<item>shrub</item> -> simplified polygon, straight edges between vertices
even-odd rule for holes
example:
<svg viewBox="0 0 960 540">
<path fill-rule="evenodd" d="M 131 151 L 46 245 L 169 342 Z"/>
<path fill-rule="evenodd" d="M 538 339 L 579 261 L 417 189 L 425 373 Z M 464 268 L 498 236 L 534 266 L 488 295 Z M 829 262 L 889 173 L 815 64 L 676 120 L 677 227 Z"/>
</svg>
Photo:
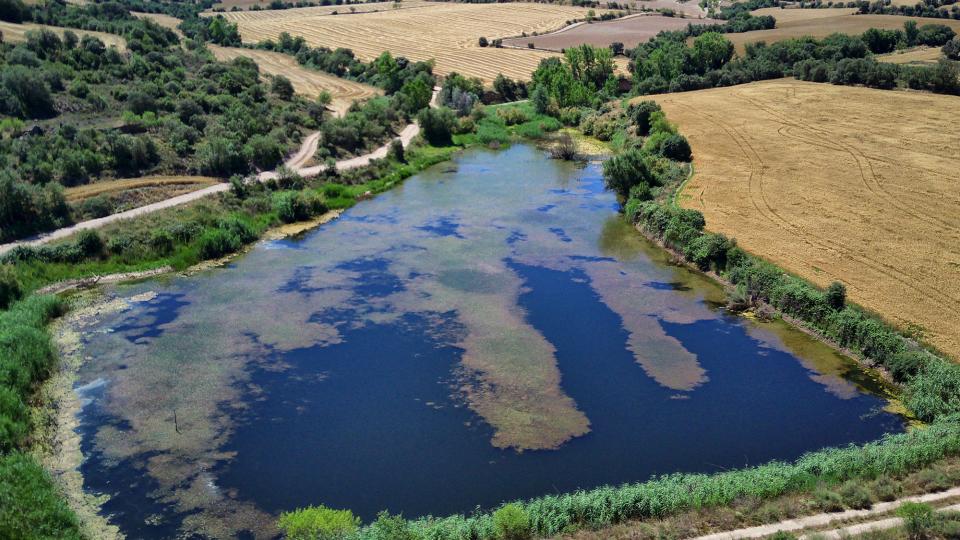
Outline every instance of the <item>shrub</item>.
<svg viewBox="0 0 960 540">
<path fill-rule="evenodd" d="M 815 491 L 813 495 L 816 505 L 822 510 L 826 512 L 838 512 L 844 509 L 843 499 L 839 494 L 833 491 L 821 488 Z"/>
<path fill-rule="evenodd" d="M 488 39 L 485 37 L 480 37 L 478 41 L 479 46 L 482 47 L 487 47 L 489 44 Z"/>
<path fill-rule="evenodd" d="M 332 509 L 322 506 L 310 507 L 282 513 L 278 521 L 278 526 L 290 540 L 338 540 L 346 538 L 358 529 L 360 521 L 350 510 L 338 510 Z"/>
<path fill-rule="evenodd" d="M 388 152 L 388 158 L 397 162 L 402 163 L 406 163 L 405 154 L 405 150 L 402 141 L 399 139 L 394 139 L 391 143 Z"/>
<path fill-rule="evenodd" d="M 22 287 L 13 269 L 10 265 L 2 265 L 0 268 L 0 310 L 6 309 L 14 302 L 18 300 L 22 297 L 23 293 Z"/>
<path fill-rule="evenodd" d="M 910 380 L 905 389 L 906 403 L 909 408 L 919 419 L 926 421 L 960 411 L 960 366 L 944 361 L 926 362 L 914 378 Z"/>
<path fill-rule="evenodd" d="M 880 501 L 885 502 L 896 500 L 902 494 L 902 488 L 900 484 L 892 479 L 888 476 L 884 475 L 873 481 L 871 485 L 871 490 L 875 498 Z"/>
<path fill-rule="evenodd" d="M 104 196 L 95 196 L 85 199 L 80 205 L 80 210 L 83 215 L 89 218 L 100 218 L 112 214 L 114 210 L 114 206 L 110 199 Z"/>
<path fill-rule="evenodd" d="M 202 260 L 207 260 L 219 258 L 236 251 L 243 245 L 237 236 L 228 231 L 217 228 L 205 231 L 199 240 L 199 254 Z"/>
<path fill-rule="evenodd" d="M 628 107 L 627 114 L 636 128 L 639 135 L 644 136 L 650 134 L 651 122 L 651 114 L 655 112 L 661 111 L 660 106 L 654 101 L 646 100 L 636 104 L 632 104 Z"/>
<path fill-rule="evenodd" d="M 83 258 L 92 258 L 101 256 L 104 252 L 106 247 L 104 241 L 96 231 L 87 229 L 78 233 L 75 244 L 80 254 Z"/>
<path fill-rule="evenodd" d="M 937 492 L 944 491 L 953 487 L 953 484 L 946 474 L 937 469 L 927 469 L 917 473 L 916 480 L 920 488 L 925 492 Z"/>
<path fill-rule="evenodd" d="M 872 507 L 872 502 L 871 495 L 868 489 L 863 485 L 861 481 L 854 480 L 846 483 L 841 487 L 839 493 L 844 505 L 849 508 L 854 509 L 866 509 Z"/>
<path fill-rule="evenodd" d="M 826 299 L 831 308 L 835 310 L 841 310 L 845 307 L 846 299 L 846 288 L 844 284 L 834 281 L 829 286 L 826 292 Z"/>
<path fill-rule="evenodd" d="M 510 126 L 524 123 L 529 120 L 529 115 L 522 109 L 518 107 L 505 107 L 497 109 L 497 116 L 502 119 L 505 125 Z"/>
<path fill-rule="evenodd" d="M 496 538 L 499 540 L 525 540 L 531 537 L 530 519 L 526 511 L 519 504 L 511 503 L 503 506 L 494 512 L 493 517 L 493 521 Z"/>
<path fill-rule="evenodd" d="M 942 49 L 943 54 L 949 59 L 956 61 L 960 61 L 960 38 L 955 37 L 945 44 Z"/>
<path fill-rule="evenodd" d="M 934 524 L 934 509 L 928 504 L 906 501 L 896 511 L 896 515 L 900 517 L 904 520 L 904 528 L 911 539 L 916 540 L 925 538 Z"/>
<path fill-rule="evenodd" d="M 436 146 L 443 146 L 451 144 L 451 137 L 456 121 L 456 116 L 451 109 L 444 107 L 434 109 L 432 108 L 423 109 L 418 115 L 418 120 L 427 141 Z"/>
<path fill-rule="evenodd" d="M 642 183 L 649 185 L 654 184 L 654 178 L 648 165 L 648 154 L 638 149 L 631 149 L 605 161 L 603 165 L 603 174 L 607 189 L 612 190 L 625 199 L 633 186 Z"/>
<path fill-rule="evenodd" d="M 278 213 L 278 217 L 285 223 L 292 223 L 298 221 L 304 221 L 327 210 L 320 198 L 297 192 L 280 192 L 273 195 L 273 208 Z"/>
</svg>

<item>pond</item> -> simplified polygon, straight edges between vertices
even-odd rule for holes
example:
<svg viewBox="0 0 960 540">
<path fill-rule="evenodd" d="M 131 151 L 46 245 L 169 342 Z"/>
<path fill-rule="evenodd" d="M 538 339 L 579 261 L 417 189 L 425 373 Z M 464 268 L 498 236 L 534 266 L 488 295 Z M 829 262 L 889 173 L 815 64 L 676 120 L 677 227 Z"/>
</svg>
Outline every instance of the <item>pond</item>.
<svg viewBox="0 0 960 540">
<path fill-rule="evenodd" d="M 272 537 L 277 513 L 311 504 L 350 509 L 367 521 L 383 509 L 409 517 L 471 511 L 508 500 L 633 481 L 676 471 L 716 471 L 794 457 L 825 446 L 864 442 L 904 428 L 904 419 L 889 411 L 882 386 L 850 360 L 784 323 L 758 323 L 723 311 L 723 290 L 703 276 L 675 265 L 619 217 L 615 197 L 604 190 L 600 167 L 552 161 L 538 148 L 518 144 L 504 151 L 472 150 L 420 174 L 297 239 L 265 241 L 224 268 L 110 289 L 106 294 L 126 306 L 80 328 L 85 361 L 76 390 L 83 404 L 78 416 L 86 491 L 108 496 L 101 510 L 130 537 Z"/>
</svg>

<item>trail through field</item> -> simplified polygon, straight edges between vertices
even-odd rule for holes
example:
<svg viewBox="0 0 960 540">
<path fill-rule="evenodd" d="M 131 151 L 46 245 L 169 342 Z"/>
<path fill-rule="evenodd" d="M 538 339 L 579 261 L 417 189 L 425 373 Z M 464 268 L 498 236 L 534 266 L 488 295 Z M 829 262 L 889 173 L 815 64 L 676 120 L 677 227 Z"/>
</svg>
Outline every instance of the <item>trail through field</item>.
<svg viewBox="0 0 960 540">
<path fill-rule="evenodd" d="M 823 513 L 769 524 L 700 536 L 692 540 L 742 540 L 768 537 L 782 531 L 794 533 L 814 529 L 822 529 L 799 538 L 846 538 L 852 535 L 873 531 L 893 528 L 902 525 L 903 521 L 899 518 L 888 518 L 851 525 L 833 530 L 821 530 L 833 524 L 885 515 L 894 511 L 906 502 L 914 502 L 932 504 L 960 497 L 960 486 L 946 491 L 902 498 L 896 501 L 876 503 L 870 509 Z M 953 511 L 960 510 L 960 503 L 939 508 L 938 511 Z"/>
<path fill-rule="evenodd" d="M 292 56 L 281 53 L 251 49 L 224 47 L 208 44 L 208 48 L 218 60 L 229 61 L 242 56 L 254 60 L 262 72 L 274 76 L 282 75 L 290 80 L 297 93 L 314 99 L 324 90 L 332 96 L 330 108 L 340 116 L 344 115 L 354 101 L 367 99 L 384 93 L 379 88 L 334 76 L 320 71 L 303 67 Z"/>
<path fill-rule="evenodd" d="M 232 187 L 227 183 L 219 183 L 209 187 L 165 200 L 101 218 L 81 222 L 74 225 L 21 240 L 0 245 L 0 256 L 18 246 L 35 246 L 66 238 L 83 230 L 91 230 L 100 228 L 108 224 L 145 215 L 191 202 L 216 194 L 228 191 Z M 301 167 L 316 151 L 320 135 L 318 131 L 304 138 L 299 150 L 285 161 L 284 166 L 303 177 L 311 177 L 319 175 L 327 168 L 323 165 Z M 385 158 L 392 141 L 367 154 L 335 162 L 337 170 L 347 170 L 367 166 L 372 160 Z M 396 138 L 400 140 L 405 148 L 420 134 L 420 126 L 416 123 L 412 123 L 403 128 Z M 276 171 L 266 171 L 258 174 L 257 179 L 262 182 L 279 177 Z M 435 88 L 431 101 L 431 106 L 436 107 L 440 88 Z"/>
<path fill-rule="evenodd" d="M 903 328 L 909 328 L 923 340 L 960 359 L 960 295 L 953 285 L 960 280 L 960 200 L 954 188 L 960 179 L 960 160 L 954 150 L 960 142 L 955 97 L 848 87 L 780 80 L 719 89 L 655 97 L 692 143 L 697 173 L 680 193 L 680 205 L 704 212 L 708 229 L 736 238 L 742 247 L 824 287 L 834 280 L 846 283 L 851 300 Z"/>
</svg>

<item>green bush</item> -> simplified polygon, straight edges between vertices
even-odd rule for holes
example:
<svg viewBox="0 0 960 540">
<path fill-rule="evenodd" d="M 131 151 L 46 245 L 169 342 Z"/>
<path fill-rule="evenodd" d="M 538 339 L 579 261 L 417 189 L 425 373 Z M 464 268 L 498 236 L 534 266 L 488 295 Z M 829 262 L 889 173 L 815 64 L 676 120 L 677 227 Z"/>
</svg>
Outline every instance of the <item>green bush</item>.
<svg viewBox="0 0 960 540">
<path fill-rule="evenodd" d="M 827 489 L 818 489 L 813 494 L 814 500 L 818 508 L 826 512 L 838 512 L 844 510 L 844 504 L 841 495 L 834 491 Z"/>
<path fill-rule="evenodd" d="M 955 412 L 960 410 L 960 366 L 940 359 L 925 363 L 918 373 L 908 383 L 905 390 L 906 397 L 905 402 L 908 407 L 919 419 L 926 421 Z"/>
<path fill-rule="evenodd" d="M 357 530 L 360 520 L 349 510 L 338 510 L 332 509 L 322 506 L 310 507 L 282 513 L 278 521 L 278 526 L 290 540 L 338 540 L 347 538 Z"/>
<path fill-rule="evenodd" d="M 0 457 L 0 538 L 19 539 L 47 539 L 70 540 L 82 538 L 76 517 L 58 493 L 49 477 L 40 465 L 27 455 L 19 453 L 14 453 Z"/>
<path fill-rule="evenodd" d="M 872 507 L 872 500 L 870 492 L 863 484 L 862 481 L 852 480 L 844 484 L 840 489 L 839 493 L 843 503 L 847 507 L 853 509 L 866 509 Z"/>
<path fill-rule="evenodd" d="M 7 453 L 20 446 L 30 432 L 29 413 L 27 407 L 20 398 L 20 394 L 10 386 L 0 386 L 0 454 Z"/>
<path fill-rule="evenodd" d="M 942 471 L 935 469 L 926 469 L 917 474 L 916 479 L 918 486 L 925 492 L 938 492 L 947 490 L 953 487 L 953 483 L 947 475 Z"/>
<path fill-rule="evenodd" d="M 13 269 L 10 265 L 0 265 L 0 310 L 6 309 L 14 302 L 18 300 L 22 297 L 23 293 L 22 287 Z"/>
<path fill-rule="evenodd" d="M 884 475 L 879 477 L 871 483 L 871 490 L 875 498 L 880 501 L 885 502 L 896 500 L 902 493 L 902 486 L 888 476 Z"/>
<path fill-rule="evenodd" d="M 273 207 L 281 221 L 285 223 L 291 223 L 299 221 L 304 221 L 327 211 L 327 208 L 319 197 L 313 196 L 298 192 L 280 192 L 273 195 Z"/>
<path fill-rule="evenodd" d="M 530 519 L 523 507 L 515 503 L 511 503 L 503 506 L 493 513 L 493 523 L 497 540 L 525 540 L 531 537 Z"/>
<path fill-rule="evenodd" d="M 928 504 L 912 502 L 908 501 L 903 503 L 896 511 L 897 516 L 901 517 L 904 521 L 904 527 L 910 539 L 917 540 L 926 538 L 935 521 L 935 516 L 934 509 Z"/>
<path fill-rule="evenodd" d="M 199 254 L 202 260 L 216 259 L 225 256 L 238 250 L 243 244 L 237 235 L 225 230 L 218 228 L 205 231 L 198 241 L 199 250 Z"/>
<path fill-rule="evenodd" d="M 418 115 L 418 121 L 423 131 L 424 138 L 431 144 L 437 146 L 445 146 L 450 144 L 454 127 L 457 122 L 457 118 L 454 112 L 450 109 L 446 107 L 428 108 L 422 110 Z"/>
<path fill-rule="evenodd" d="M 526 111 L 518 107 L 502 107 L 497 109 L 497 116 L 508 126 L 518 125 L 526 122 L 530 120 L 530 118 Z"/>
</svg>

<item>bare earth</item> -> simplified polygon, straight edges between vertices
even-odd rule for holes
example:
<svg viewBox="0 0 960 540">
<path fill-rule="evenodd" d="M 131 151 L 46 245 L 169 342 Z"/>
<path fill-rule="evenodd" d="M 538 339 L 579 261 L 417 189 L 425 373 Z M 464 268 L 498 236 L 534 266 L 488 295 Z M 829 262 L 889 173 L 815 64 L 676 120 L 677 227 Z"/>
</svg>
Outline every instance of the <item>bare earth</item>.
<svg viewBox="0 0 960 540">
<path fill-rule="evenodd" d="M 525 47 L 532 42 L 537 49 L 561 51 L 565 48 L 584 44 L 605 47 L 615 42 L 621 42 L 629 49 L 649 40 L 663 30 L 672 31 L 686 29 L 689 24 L 714 24 L 721 22 L 710 19 L 690 19 L 657 15 L 638 15 L 610 21 L 576 25 L 548 34 L 536 36 L 512 38 L 503 40 L 505 45 Z"/>
<path fill-rule="evenodd" d="M 381 90 L 372 86 L 344 79 L 302 66 L 291 56 L 276 52 L 219 46 L 208 44 L 208 48 L 218 60 L 228 61 L 241 56 L 247 57 L 255 61 L 262 72 L 272 76 L 283 75 L 291 81 L 297 93 L 314 99 L 323 91 L 329 92 L 333 98 L 330 108 L 342 116 L 354 101 L 367 99 L 382 94 Z"/>
<path fill-rule="evenodd" d="M 285 31 L 293 35 L 301 35 L 313 46 L 341 47 L 350 48 L 364 61 L 372 60 L 385 51 L 414 60 L 436 60 L 436 73 L 443 75 L 455 71 L 490 82 L 500 73 L 515 79 L 527 80 L 542 58 L 556 56 L 551 52 L 488 47 L 482 48 L 477 44 L 480 36 L 492 40 L 536 32 L 544 33 L 562 28 L 569 20 L 587 17 L 588 9 L 551 4 L 513 3 L 497 4 L 436 3 L 421 9 L 404 9 L 343 16 L 312 15 L 309 8 L 252 12 L 224 13 L 225 18 L 237 22 L 243 41 L 250 43 L 276 38 Z"/>
<path fill-rule="evenodd" d="M 0 21 L 0 31 L 2 34 L 4 42 L 13 43 L 26 42 L 26 32 L 47 29 L 53 31 L 62 37 L 66 28 L 29 23 L 19 24 Z M 86 35 L 97 37 L 107 46 L 115 45 L 122 50 L 126 48 L 126 43 L 122 36 L 103 32 L 90 31 L 75 29 L 68 29 L 74 33 L 79 37 Z"/>
<path fill-rule="evenodd" d="M 744 248 L 823 287 L 836 280 L 846 283 L 852 300 L 902 327 L 917 325 L 928 342 L 960 360 L 960 243 L 960 153 L 960 98 L 926 93 L 877 90 L 781 79 L 728 88 L 654 96 L 690 141 L 694 151 L 696 174 L 681 193 L 681 205 L 703 211 L 708 229 L 735 237 Z"/>
<path fill-rule="evenodd" d="M 681 2 L 677 0 L 633 0 L 627 3 L 637 10 L 650 10 L 654 11 L 664 9 L 669 9 L 686 17 L 695 18 L 702 18 L 706 17 L 706 11 L 699 6 L 699 2 L 692 0 Z M 625 2 L 620 2 L 621 6 Z"/>
<path fill-rule="evenodd" d="M 870 28 L 893 29 L 902 29 L 905 21 L 914 19 L 919 25 L 930 24 L 941 24 L 948 25 L 956 31 L 960 31 L 960 20 L 911 17 L 888 15 L 856 15 L 844 14 L 845 9 L 774 9 L 769 13 L 765 10 L 757 10 L 772 15 L 777 19 L 777 27 L 773 29 L 738 33 L 725 34 L 735 45 L 738 53 L 743 53 L 745 44 L 763 41 L 770 43 L 806 36 L 822 38 L 834 33 L 860 34 Z"/>
</svg>

